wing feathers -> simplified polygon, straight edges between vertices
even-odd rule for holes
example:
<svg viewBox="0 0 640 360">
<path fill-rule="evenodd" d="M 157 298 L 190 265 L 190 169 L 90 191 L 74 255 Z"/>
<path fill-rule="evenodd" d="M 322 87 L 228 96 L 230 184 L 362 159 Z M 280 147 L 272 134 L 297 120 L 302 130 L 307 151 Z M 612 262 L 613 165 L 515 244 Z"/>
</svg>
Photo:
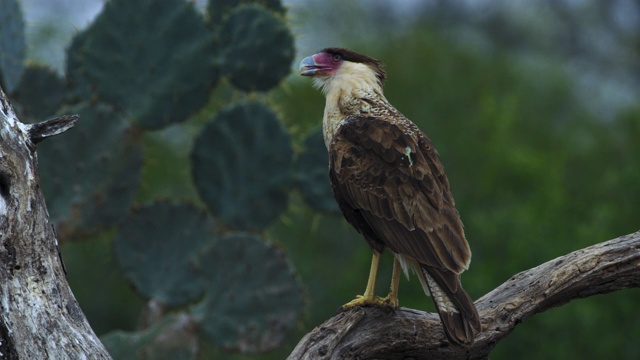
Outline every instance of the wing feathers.
<svg viewBox="0 0 640 360">
<path fill-rule="evenodd" d="M 362 233 L 375 234 L 366 239 L 373 245 L 389 247 L 394 252 L 410 256 L 423 264 L 452 271 L 458 275 L 466 268 L 470 260 L 470 251 L 464 235 L 463 227 L 453 201 L 440 159 L 428 138 L 411 122 L 392 123 L 376 117 L 353 116 L 345 120 L 330 144 L 330 176 L 334 193 L 347 220 Z M 354 211 L 358 212 L 357 216 L 351 215 Z"/>
<path fill-rule="evenodd" d="M 385 247 L 394 252 L 406 271 L 408 265 L 417 273 L 426 292 L 431 294 L 435 302 L 448 338 L 457 344 L 470 344 L 480 328 L 479 316 L 472 300 L 461 286 L 459 274 L 467 268 L 471 255 L 440 158 L 427 137 L 412 123 L 405 119 L 395 123 L 373 117 L 353 116 L 344 121 L 330 144 L 330 177 L 334 195 L 345 217 L 367 240 L 375 251 L 381 252 Z"/>
</svg>

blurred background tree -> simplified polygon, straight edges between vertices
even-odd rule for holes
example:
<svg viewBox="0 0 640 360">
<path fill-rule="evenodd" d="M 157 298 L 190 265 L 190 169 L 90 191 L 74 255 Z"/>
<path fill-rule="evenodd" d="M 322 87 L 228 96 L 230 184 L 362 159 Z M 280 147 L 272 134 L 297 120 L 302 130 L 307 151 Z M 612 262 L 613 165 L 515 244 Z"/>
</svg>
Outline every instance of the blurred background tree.
<svg viewBox="0 0 640 360">
<path fill-rule="evenodd" d="M 292 74 L 276 89 L 259 98 L 275 108 L 293 140 L 297 181 L 306 185 L 290 194 L 286 211 L 260 233 L 269 240 L 282 245 L 306 290 L 306 311 L 300 324 L 280 349 L 256 355 L 236 353 L 205 345 L 202 357 L 233 359 L 283 359 L 303 334 L 334 314 L 337 308 L 363 289 L 371 252 L 327 199 L 326 184 L 321 177 L 324 149 L 317 135 L 324 105 L 323 96 L 295 74 L 297 60 L 327 46 L 345 46 L 385 61 L 389 75 L 385 93 L 390 101 L 431 136 L 443 159 L 474 255 L 470 270 L 463 277 L 464 286 L 475 299 L 516 273 L 571 251 L 637 230 L 640 224 L 640 108 L 638 104 L 640 68 L 640 2 L 635 0 L 599 1 L 382 1 L 295 1 L 284 2 L 297 47 Z M 577 301 L 529 319 L 495 348 L 492 359 L 639 358 L 636 336 L 640 331 L 640 290 L 629 290 Z M 61 246 L 72 288 L 98 335 L 118 329 L 135 330 L 143 303 L 131 289 L 112 256 L 113 230 L 88 241 L 66 242 Z M 206 119 L 237 97 L 228 86 L 220 86 L 205 108 L 183 124 L 145 135 L 142 183 L 133 200 L 139 204 L 165 197 L 199 201 L 190 177 L 189 152 Z M 47 63 L 60 73 L 64 72 L 64 50 L 77 30 L 83 29 L 102 8 L 102 1 L 22 1 L 26 19 L 27 59 Z M 401 281 L 400 305 L 433 311 L 416 282 Z M 381 273 L 380 286 L 389 282 L 390 273 Z M 390 269 L 390 256 L 382 269 Z"/>
</svg>

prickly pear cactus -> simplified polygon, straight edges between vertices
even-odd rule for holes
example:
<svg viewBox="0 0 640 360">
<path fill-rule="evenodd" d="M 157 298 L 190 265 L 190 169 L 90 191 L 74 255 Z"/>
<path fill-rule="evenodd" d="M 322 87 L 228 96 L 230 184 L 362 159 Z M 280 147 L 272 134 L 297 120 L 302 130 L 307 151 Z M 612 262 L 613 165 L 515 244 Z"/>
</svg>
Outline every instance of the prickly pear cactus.
<svg viewBox="0 0 640 360">
<path fill-rule="evenodd" d="M 85 101 L 89 98 L 89 101 L 97 101 L 97 97 L 94 93 L 94 85 L 90 83 L 84 75 L 85 71 L 82 64 L 85 62 L 85 58 L 93 56 L 90 51 L 85 45 L 89 34 L 86 30 L 78 33 L 71 39 L 71 43 L 67 50 L 66 73 L 66 81 L 70 86 L 68 90 L 65 94 L 65 103 L 73 104 Z"/>
<path fill-rule="evenodd" d="M 273 349 L 281 344 L 300 319 L 303 299 L 301 287 L 282 250 L 254 235 L 246 233 L 237 233 L 224 236 L 200 257 L 199 267 L 206 278 L 206 293 L 203 301 L 193 308 L 192 314 L 207 338 L 222 347 L 247 352 L 261 352 Z"/>
<path fill-rule="evenodd" d="M 281 17 L 259 5 L 252 4 L 240 6 L 231 11 L 225 19 L 221 29 L 221 34 L 223 54 L 222 71 L 230 80 L 233 85 L 244 91 L 266 91 L 275 86 L 289 73 L 294 54 L 293 39 L 284 21 Z"/>
<path fill-rule="evenodd" d="M 93 104 L 85 102 L 74 106 L 62 108 L 61 112 L 67 114 L 79 114 L 81 120 L 74 129 L 61 137 L 61 141 L 44 142 L 38 146 L 39 163 L 41 183 L 47 202 L 51 218 L 56 226 L 58 234 L 62 239 L 76 238 L 92 234 L 116 224 L 126 214 L 138 189 L 142 159 L 141 147 L 131 130 L 131 125 L 123 115 L 111 106 L 104 104 Z"/>
<path fill-rule="evenodd" d="M 319 130 L 308 135 L 303 144 L 303 151 L 296 160 L 296 171 L 298 188 L 305 202 L 315 209 L 323 212 L 338 213 L 339 209 L 331 191 L 328 174 L 328 154 L 324 142 L 322 132 Z"/>
<path fill-rule="evenodd" d="M 289 188 L 292 183 L 292 157 L 293 151 L 290 138 L 286 130 L 280 123 L 275 113 L 262 103 L 251 101 L 242 102 L 226 107 L 211 119 L 196 139 L 191 157 L 194 181 L 200 195 L 214 215 L 221 218 L 228 226 L 237 229 L 264 229 L 287 208 Z"/>
<path fill-rule="evenodd" d="M 101 340 L 114 360 L 141 360 L 145 359 L 162 360 L 186 360 L 197 359 L 198 347 L 198 338 L 191 319 L 187 314 L 182 313 L 167 316 L 143 331 L 133 332 L 116 331 L 103 336 Z"/>
<path fill-rule="evenodd" d="M 210 19 L 219 19 L 208 26 L 189 0 L 109 0 L 93 23 L 74 37 L 68 50 L 66 79 L 62 80 L 44 68 L 28 67 L 15 93 L 27 115 L 43 119 L 55 113 L 78 114 L 80 118 L 75 128 L 57 140 L 38 144 L 40 178 L 54 224 L 61 240 L 83 239 L 100 230 L 110 230 L 103 238 L 111 236 L 118 265 L 137 293 L 151 304 L 163 304 L 157 314 L 134 332 L 113 332 L 102 338 L 115 359 L 196 359 L 202 344 L 208 342 L 226 348 L 253 353 L 270 350 L 280 346 L 300 320 L 303 308 L 302 287 L 283 250 L 256 234 L 231 232 L 237 230 L 262 232 L 288 208 L 288 195 L 294 187 L 292 139 L 276 113 L 263 100 L 267 97 L 246 92 L 270 90 L 288 74 L 294 54 L 293 38 L 284 21 L 284 9 L 278 0 L 209 1 Z M 148 182 L 140 185 L 142 168 L 153 169 L 159 157 L 192 169 L 179 177 L 191 202 L 178 202 L 176 193 L 158 192 L 152 169 L 146 174 Z M 220 98 L 209 102 L 220 75 L 228 77 L 226 90 L 234 101 L 218 110 Z M 156 151 L 158 140 L 168 138 L 175 143 L 163 149 L 171 154 Z"/>
<path fill-rule="evenodd" d="M 40 65 L 30 64 L 25 69 L 18 85 L 14 91 L 13 96 L 19 105 L 19 118 L 23 121 L 32 122 L 41 121 L 55 114 L 62 104 L 64 95 L 64 84 L 62 79 L 51 69 L 45 66 Z"/>
<path fill-rule="evenodd" d="M 266 8 L 279 13 L 283 14 L 285 13 L 285 9 L 279 0 L 209 0 L 207 6 L 207 10 L 213 24 L 220 24 L 225 16 L 235 8 L 240 5 L 253 3 L 261 5 Z"/>
<path fill-rule="evenodd" d="M 123 222 L 119 228 L 113 244 L 118 261 L 125 274 L 134 285 L 137 291 L 146 297 L 154 299 L 171 306 L 182 305 L 198 297 L 203 292 L 203 283 L 199 278 L 194 265 L 197 252 L 207 244 L 214 242 L 217 236 L 217 230 L 212 220 L 205 212 L 185 203 L 156 202 L 135 209 Z"/>
<path fill-rule="evenodd" d="M 82 96 L 96 96 L 117 104 L 129 113 L 134 123 L 146 129 L 157 129 L 170 123 L 183 121 L 204 105 L 218 78 L 216 66 L 213 33 L 207 29 L 201 16 L 190 2 L 182 0 L 135 0 L 111 0 L 106 3 L 103 10 L 90 27 L 73 41 L 68 61 L 68 77 L 81 91 Z"/>
<path fill-rule="evenodd" d="M 24 30 L 24 22 L 21 9 L 17 0 L 2 0 L 0 3 L 0 84 L 7 93 L 12 93 L 18 84 L 23 73 L 26 48 Z"/>
</svg>

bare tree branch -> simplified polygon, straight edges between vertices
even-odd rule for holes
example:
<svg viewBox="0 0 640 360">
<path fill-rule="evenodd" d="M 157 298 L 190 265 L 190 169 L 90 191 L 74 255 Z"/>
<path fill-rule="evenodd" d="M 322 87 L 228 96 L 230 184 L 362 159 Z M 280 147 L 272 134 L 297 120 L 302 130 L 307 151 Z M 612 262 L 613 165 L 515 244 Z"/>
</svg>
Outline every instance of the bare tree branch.
<svg viewBox="0 0 640 360">
<path fill-rule="evenodd" d="M 35 142 L 62 132 L 72 127 L 75 120 L 71 117 L 62 118 L 33 127 L 20 123 L 1 88 L 0 88 L 0 359 L 110 359 L 109 355 L 89 325 L 69 287 L 60 257 L 56 235 L 50 222 L 44 198 L 40 189 L 35 151 Z"/>
<path fill-rule="evenodd" d="M 30 125 L 28 131 L 30 140 L 34 145 L 49 137 L 57 135 L 64 132 L 73 127 L 78 119 L 78 115 L 65 115 Z"/>
<path fill-rule="evenodd" d="M 301 340 L 288 359 L 369 359 L 373 358 L 394 359 L 485 359 L 498 342 L 510 333 L 517 325 L 533 315 L 564 304 L 574 299 L 640 286 L 640 231 L 576 251 L 515 275 L 504 283 L 475 302 L 482 320 L 482 330 L 471 347 L 465 348 L 452 345 L 446 340 L 439 318 L 434 314 L 403 308 L 397 310 L 369 307 L 353 308 L 338 314 L 313 330 Z"/>
</svg>

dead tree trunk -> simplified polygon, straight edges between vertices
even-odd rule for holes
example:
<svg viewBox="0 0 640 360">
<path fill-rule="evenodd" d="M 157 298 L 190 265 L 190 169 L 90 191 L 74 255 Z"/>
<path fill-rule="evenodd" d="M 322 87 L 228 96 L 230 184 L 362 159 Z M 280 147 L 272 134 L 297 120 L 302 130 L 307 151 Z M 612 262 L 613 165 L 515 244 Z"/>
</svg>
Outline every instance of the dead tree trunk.
<svg viewBox="0 0 640 360">
<path fill-rule="evenodd" d="M 2 89 L 0 89 L 0 359 L 110 359 L 109 355 L 89 325 L 69 287 L 59 252 L 56 236 L 48 214 L 44 198 L 40 188 L 35 145 L 43 139 L 63 132 L 74 126 L 77 116 L 65 116 L 33 125 L 22 124 L 17 118 Z"/>
<path fill-rule="evenodd" d="M 574 299 L 640 286 L 640 231 L 576 251 L 515 275 L 507 281 L 476 301 L 482 324 L 482 329 L 472 346 L 466 348 L 452 345 L 446 340 L 439 318 L 434 314 L 403 308 L 397 310 L 369 307 L 353 308 L 338 314 L 313 330 L 302 339 L 288 358 L 289 360 L 370 359 L 486 359 L 497 343 L 511 332 L 515 326 L 533 315 L 564 304 Z"/>
</svg>

